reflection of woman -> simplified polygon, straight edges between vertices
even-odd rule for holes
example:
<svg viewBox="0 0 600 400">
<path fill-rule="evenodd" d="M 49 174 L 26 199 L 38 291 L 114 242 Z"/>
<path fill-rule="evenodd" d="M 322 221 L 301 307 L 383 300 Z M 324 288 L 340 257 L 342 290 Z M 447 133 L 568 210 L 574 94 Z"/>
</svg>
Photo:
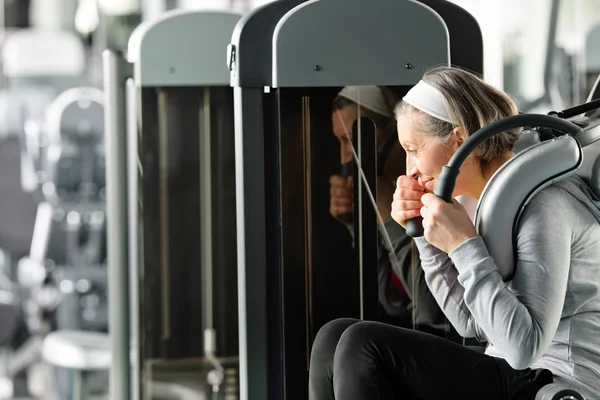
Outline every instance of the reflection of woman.
<svg viewBox="0 0 600 400">
<path fill-rule="evenodd" d="M 376 142 L 379 150 L 377 192 L 377 207 L 383 221 L 381 229 L 385 229 L 389 235 L 399 262 L 392 264 L 389 257 L 390 249 L 382 234 L 379 235 L 379 301 L 386 314 L 382 319 L 401 326 L 411 326 L 412 316 L 412 304 L 407 291 L 412 293 L 412 270 L 421 272 L 417 254 L 412 258 L 413 247 L 412 241 L 406 234 L 403 228 L 391 218 L 391 205 L 395 179 L 405 173 L 405 160 L 406 154 L 397 141 L 393 109 L 394 99 L 392 94 L 375 86 L 350 86 L 344 88 L 334 100 L 332 118 L 333 132 L 340 142 L 340 158 L 343 166 L 349 166 L 353 161 L 351 136 L 353 124 L 359 116 L 370 118 L 376 124 Z M 352 177 L 340 175 L 330 177 L 330 212 L 332 216 L 347 224 L 352 234 L 351 220 L 353 209 L 353 200 Z M 434 328 L 440 329 L 445 322 L 442 312 L 427 287 L 422 273 L 415 277 L 417 305 L 417 321 L 421 329 Z M 405 289 L 399 278 L 408 283 L 409 287 Z"/>
<path fill-rule="evenodd" d="M 465 139 L 487 123 L 518 113 L 512 99 L 465 71 L 451 68 L 440 68 L 428 72 L 396 108 L 399 141 L 408 153 L 407 175 L 399 177 L 392 207 L 392 217 L 400 223 L 419 215 L 423 216 L 424 238 L 416 239 L 428 286 L 450 321 L 463 336 L 484 339 L 491 343 L 484 354 L 433 336 L 379 323 L 339 320 L 331 322 L 320 331 L 315 342 L 310 374 L 310 395 L 312 400 L 341 399 L 533 399 L 538 388 L 551 381 L 566 382 L 589 398 L 600 398 L 600 203 L 586 183 L 576 176 L 551 185 L 537 194 L 525 208 L 518 226 L 516 274 L 510 283 L 503 282 L 494 262 L 463 208 L 457 203 L 447 204 L 431 193 L 442 167 Z M 461 169 L 453 195 L 465 194 L 478 198 L 490 177 L 510 157 L 518 132 L 508 131 L 489 140 L 479 147 Z"/>
</svg>

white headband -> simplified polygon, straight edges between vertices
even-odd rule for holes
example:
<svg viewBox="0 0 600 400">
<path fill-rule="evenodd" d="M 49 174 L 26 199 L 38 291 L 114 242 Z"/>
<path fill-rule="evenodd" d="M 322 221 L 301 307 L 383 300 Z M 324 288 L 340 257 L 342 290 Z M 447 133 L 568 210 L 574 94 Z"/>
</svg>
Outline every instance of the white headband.
<svg viewBox="0 0 600 400">
<path fill-rule="evenodd" d="M 392 117 L 392 112 L 387 104 L 381 91 L 377 86 L 345 86 L 338 94 L 338 95 L 346 98 L 363 107 L 383 116 Z"/>
<path fill-rule="evenodd" d="M 456 121 L 451 117 L 447 107 L 445 99 L 441 92 L 437 89 L 425 82 L 421 80 L 403 97 L 403 101 L 424 112 L 436 118 L 457 125 Z"/>
</svg>

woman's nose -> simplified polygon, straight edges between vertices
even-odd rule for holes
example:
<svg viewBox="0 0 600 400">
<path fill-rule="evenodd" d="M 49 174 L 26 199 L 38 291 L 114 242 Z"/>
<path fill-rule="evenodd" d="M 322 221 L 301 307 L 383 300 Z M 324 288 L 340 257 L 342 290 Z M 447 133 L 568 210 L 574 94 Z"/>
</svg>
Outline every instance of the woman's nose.
<svg viewBox="0 0 600 400">
<path fill-rule="evenodd" d="M 410 157 L 411 156 L 407 157 L 406 166 L 406 175 L 414 179 L 417 179 L 419 175 L 419 172 L 417 168 L 415 163 L 411 162 Z"/>
</svg>

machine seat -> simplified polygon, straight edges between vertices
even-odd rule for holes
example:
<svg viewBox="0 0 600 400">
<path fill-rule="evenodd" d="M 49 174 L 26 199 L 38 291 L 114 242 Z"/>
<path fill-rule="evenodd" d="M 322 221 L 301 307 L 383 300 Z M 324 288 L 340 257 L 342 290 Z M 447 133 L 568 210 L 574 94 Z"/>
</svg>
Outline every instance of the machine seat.
<svg viewBox="0 0 600 400">
<path fill-rule="evenodd" d="M 55 366 L 60 367 L 78 370 L 90 371 L 97 370 L 106 370 L 110 367 L 111 357 L 108 334 L 89 331 L 77 331 L 63 330 L 49 333 L 44 340 L 42 348 L 42 356 L 45 361 Z"/>
</svg>

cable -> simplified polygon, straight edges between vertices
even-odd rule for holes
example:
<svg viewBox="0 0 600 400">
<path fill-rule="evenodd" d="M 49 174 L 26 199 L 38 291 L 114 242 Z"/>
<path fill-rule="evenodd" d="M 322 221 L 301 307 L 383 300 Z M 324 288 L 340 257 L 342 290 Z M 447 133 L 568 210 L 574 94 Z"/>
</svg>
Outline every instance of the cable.
<svg viewBox="0 0 600 400">
<path fill-rule="evenodd" d="M 395 252 L 394 247 L 389 234 L 384 226 L 384 222 L 376 203 L 373 193 L 365 175 L 347 127 L 339 110 L 336 110 L 336 114 L 340 120 L 342 126 L 343 126 L 345 135 L 351 145 L 352 152 L 354 161 L 356 162 L 361 180 L 365 185 L 371 204 L 375 211 L 380 225 L 383 238 L 386 244 L 389 248 L 389 258 L 394 270 L 401 271 L 400 265 Z M 414 261 L 412 267 L 413 276 L 411 288 L 411 295 L 413 303 L 412 312 L 413 328 L 416 328 L 416 311 L 417 305 L 415 291 L 415 286 L 416 264 Z M 403 285 L 408 289 L 408 285 L 404 280 L 402 276 L 397 276 Z M 361 126 L 359 123 L 359 136 L 361 132 Z"/>
</svg>

